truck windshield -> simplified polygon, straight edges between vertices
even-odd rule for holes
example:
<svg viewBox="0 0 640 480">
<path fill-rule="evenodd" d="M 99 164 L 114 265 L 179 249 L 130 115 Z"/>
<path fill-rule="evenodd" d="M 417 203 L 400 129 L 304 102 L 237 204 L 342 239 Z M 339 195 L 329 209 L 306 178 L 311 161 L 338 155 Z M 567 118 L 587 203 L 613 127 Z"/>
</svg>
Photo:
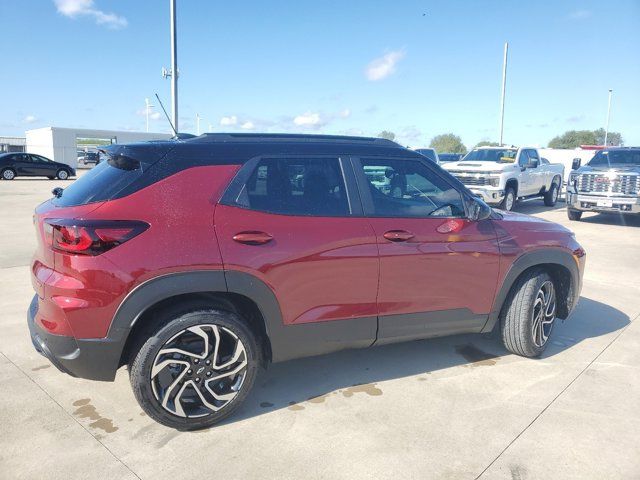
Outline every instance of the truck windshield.
<svg viewBox="0 0 640 480">
<path fill-rule="evenodd" d="M 592 167 L 630 166 L 640 166 L 640 150 L 612 150 L 608 151 L 599 151 L 591 160 L 588 165 Z"/>
<path fill-rule="evenodd" d="M 517 149 L 510 149 L 475 149 L 468 153 L 461 161 L 489 161 L 503 163 L 514 163 L 517 155 Z"/>
</svg>

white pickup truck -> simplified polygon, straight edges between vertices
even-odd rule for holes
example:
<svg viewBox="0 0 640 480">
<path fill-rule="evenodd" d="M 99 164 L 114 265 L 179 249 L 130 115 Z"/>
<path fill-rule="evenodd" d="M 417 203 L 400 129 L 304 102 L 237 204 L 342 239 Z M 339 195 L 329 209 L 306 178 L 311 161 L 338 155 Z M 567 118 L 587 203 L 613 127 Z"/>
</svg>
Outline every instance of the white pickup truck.
<svg viewBox="0 0 640 480">
<path fill-rule="evenodd" d="M 564 168 L 563 164 L 551 164 L 545 159 L 540 157 L 538 152 L 535 148 L 523 147 L 479 147 L 473 149 L 463 158 L 456 162 L 445 163 L 442 167 L 453 175 L 459 180 L 473 193 L 489 204 L 507 210 L 511 210 L 519 199 L 543 197 L 546 206 L 555 206 L 562 183 Z"/>
</svg>

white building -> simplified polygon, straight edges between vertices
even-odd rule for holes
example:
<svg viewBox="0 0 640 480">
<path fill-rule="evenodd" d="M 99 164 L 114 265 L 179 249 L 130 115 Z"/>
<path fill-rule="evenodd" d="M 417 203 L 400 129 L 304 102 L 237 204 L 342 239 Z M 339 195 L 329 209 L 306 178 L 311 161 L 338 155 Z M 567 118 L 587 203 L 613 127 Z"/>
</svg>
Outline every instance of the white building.
<svg viewBox="0 0 640 480">
<path fill-rule="evenodd" d="M 26 151 L 30 153 L 39 154 L 58 162 L 66 163 L 74 168 L 77 168 L 79 152 L 94 149 L 98 145 L 119 144 L 153 140 L 168 139 L 173 135 L 167 134 L 124 131 L 82 129 L 51 127 L 45 127 L 26 131 Z"/>
</svg>

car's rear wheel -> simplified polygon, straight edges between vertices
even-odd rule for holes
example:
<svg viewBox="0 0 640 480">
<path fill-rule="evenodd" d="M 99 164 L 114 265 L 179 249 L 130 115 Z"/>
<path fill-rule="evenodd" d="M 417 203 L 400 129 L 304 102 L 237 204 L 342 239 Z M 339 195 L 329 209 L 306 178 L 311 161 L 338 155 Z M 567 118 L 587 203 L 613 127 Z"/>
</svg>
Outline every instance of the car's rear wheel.
<svg viewBox="0 0 640 480">
<path fill-rule="evenodd" d="M 567 215 L 570 221 L 578 221 L 581 219 L 582 215 L 582 211 L 570 209 L 567 209 Z"/>
<path fill-rule="evenodd" d="M 544 204 L 551 207 L 555 206 L 557 202 L 558 197 L 559 189 L 558 185 L 554 181 L 551 186 L 549 190 L 545 193 L 544 198 Z"/>
<path fill-rule="evenodd" d="M 514 286 L 501 313 L 501 326 L 502 338 L 505 346 L 510 352 L 527 357 L 537 357 L 543 353 L 555 322 L 557 307 L 556 290 L 552 278 L 544 270 L 534 269 L 527 272 L 520 277 Z"/>
<path fill-rule="evenodd" d="M 56 177 L 61 180 L 66 180 L 69 178 L 69 174 L 67 170 L 63 169 L 59 169 L 56 174 Z"/>
<path fill-rule="evenodd" d="M 10 168 L 7 168 L 2 171 L 1 175 L 3 180 L 13 180 L 16 176 L 16 174 L 14 170 Z"/>
<path fill-rule="evenodd" d="M 516 202 L 516 194 L 515 190 L 512 186 L 508 186 L 505 191 L 505 196 L 503 200 L 500 205 L 500 208 L 507 211 L 511 211 L 514 207 Z"/>
<path fill-rule="evenodd" d="M 130 365 L 130 378 L 135 396 L 143 410 L 153 419 L 164 425 L 181 430 L 194 430 L 209 427 L 233 413 L 244 400 L 252 387 L 257 371 L 259 355 L 256 339 L 239 316 L 230 312 L 215 310 L 198 310 L 165 319 L 165 325 L 146 340 Z"/>
</svg>

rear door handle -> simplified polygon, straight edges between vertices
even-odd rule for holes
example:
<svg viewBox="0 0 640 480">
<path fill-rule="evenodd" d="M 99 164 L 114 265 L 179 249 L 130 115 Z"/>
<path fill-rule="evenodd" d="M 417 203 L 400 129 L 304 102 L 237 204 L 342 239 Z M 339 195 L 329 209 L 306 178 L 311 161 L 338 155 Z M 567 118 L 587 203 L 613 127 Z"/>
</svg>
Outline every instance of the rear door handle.
<svg viewBox="0 0 640 480">
<path fill-rule="evenodd" d="M 251 245 L 260 245 L 265 244 L 273 240 L 273 237 L 267 233 L 259 231 L 244 231 L 236 234 L 232 237 L 234 241 L 244 244 Z"/>
<path fill-rule="evenodd" d="M 408 241 L 415 236 L 410 232 L 402 230 L 391 230 L 384 233 L 383 236 L 386 239 L 393 242 L 401 242 Z"/>
</svg>

